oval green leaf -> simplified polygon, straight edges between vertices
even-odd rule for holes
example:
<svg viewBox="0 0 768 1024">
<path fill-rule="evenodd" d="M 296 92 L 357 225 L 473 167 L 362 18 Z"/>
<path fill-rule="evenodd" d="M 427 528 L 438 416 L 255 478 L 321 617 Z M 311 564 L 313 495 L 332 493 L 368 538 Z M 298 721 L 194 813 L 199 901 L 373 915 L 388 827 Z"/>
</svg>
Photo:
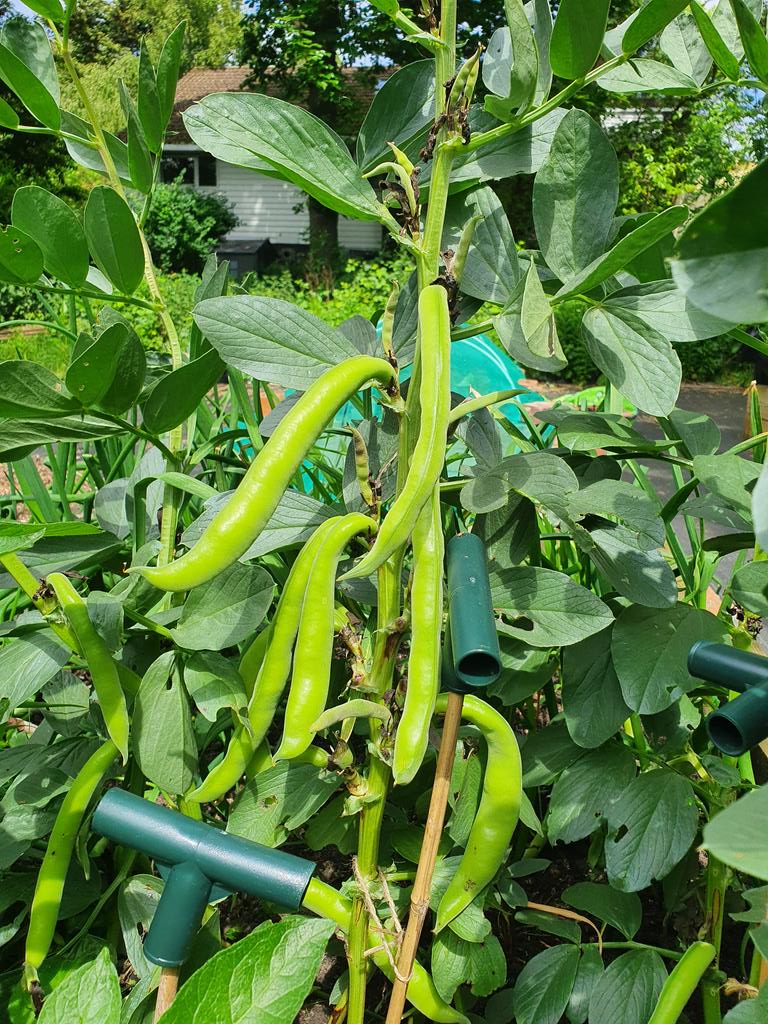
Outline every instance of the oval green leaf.
<svg viewBox="0 0 768 1024">
<path fill-rule="evenodd" d="M 550 45 L 550 61 L 553 73 L 562 79 L 573 80 L 583 77 L 594 65 L 600 52 L 606 29 L 610 0 L 561 0 L 553 28 Z"/>
<path fill-rule="evenodd" d="M 144 272 L 144 255 L 139 231 L 133 214 L 125 201 L 111 188 L 104 186 L 96 186 L 89 195 L 84 214 L 84 225 L 89 247 L 95 263 L 118 290 L 125 294 L 132 294 L 141 282 Z"/>
<path fill-rule="evenodd" d="M 79 218 L 65 202 L 47 190 L 38 186 L 32 185 L 19 188 L 14 195 L 12 207 L 12 221 L 14 225 L 27 233 L 37 244 L 43 253 L 44 265 L 47 272 L 75 289 L 83 284 L 87 276 L 89 264 L 89 253 L 84 231 Z"/>
</svg>

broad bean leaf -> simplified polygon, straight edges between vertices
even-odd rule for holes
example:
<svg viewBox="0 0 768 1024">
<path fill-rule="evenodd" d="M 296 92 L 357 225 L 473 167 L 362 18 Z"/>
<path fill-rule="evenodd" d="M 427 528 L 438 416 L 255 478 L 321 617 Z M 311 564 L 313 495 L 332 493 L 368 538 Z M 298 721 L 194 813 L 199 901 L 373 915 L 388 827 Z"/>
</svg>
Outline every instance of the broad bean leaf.
<svg viewBox="0 0 768 1024">
<path fill-rule="evenodd" d="M 157 434 L 162 434 L 181 423 L 195 412 L 199 403 L 220 378 L 225 368 L 225 364 L 215 349 L 210 349 L 200 356 L 163 376 L 154 386 L 142 405 L 143 420 L 147 429 Z"/>
<path fill-rule="evenodd" d="M 7 360 L 0 363 L 0 417 L 16 420 L 39 416 L 52 418 L 71 414 L 77 410 L 78 403 L 63 393 L 62 382 L 44 366 L 24 360 Z"/>
<path fill-rule="evenodd" d="M 519 283 L 506 307 L 493 321 L 501 342 L 510 354 L 526 366 L 548 372 L 554 372 L 564 367 L 567 362 L 559 340 L 556 320 L 548 298 L 545 293 L 535 266 L 532 260 L 525 276 Z"/>
<path fill-rule="evenodd" d="M 74 289 L 81 286 L 86 278 L 89 265 L 88 247 L 81 221 L 75 213 L 64 201 L 45 189 L 34 185 L 18 188 L 13 197 L 12 210 L 12 224 L 23 231 L 36 242 L 43 254 L 45 270 Z"/>
<path fill-rule="evenodd" d="M 642 905 L 639 897 L 634 893 L 628 893 L 615 889 L 609 885 L 585 881 L 569 886 L 562 894 L 562 899 L 568 906 L 597 918 L 615 928 L 628 940 L 632 940 L 639 929 L 642 921 Z"/>
<path fill-rule="evenodd" d="M 730 0 L 718 0 L 712 13 L 712 21 L 729 50 L 737 61 L 741 62 L 744 56 L 744 50 L 737 21 Z M 757 20 L 762 17 L 764 7 L 763 0 L 746 0 L 747 6 Z"/>
<path fill-rule="evenodd" d="M 677 587 L 673 571 L 661 553 L 640 542 L 633 533 L 620 524 L 598 520 L 596 525 L 591 524 L 588 531 L 574 523 L 571 533 L 578 547 L 587 554 L 617 592 L 630 600 L 647 607 L 664 608 L 675 604 L 677 597 Z"/>
<path fill-rule="evenodd" d="M 585 111 L 575 108 L 566 113 L 557 127 L 549 152 L 536 175 L 533 193 L 533 216 L 540 248 L 548 267 L 563 281 L 577 274 L 603 254 L 613 226 L 613 216 L 618 197 L 618 163 L 615 151 L 603 130 Z M 591 226 L 589 232 L 582 229 L 585 222 Z"/>
<path fill-rule="evenodd" d="M 38 1021 L 42 1024 L 88 1024 L 96 1019 L 102 1024 L 120 1024 L 121 996 L 117 972 L 111 961 L 109 951 L 105 946 L 96 959 L 68 973 L 45 1000 Z"/>
<path fill-rule="evenodd" d="M 638 545 L 649 550 L 660 547 L 664 543 L 665 535 L 664 524 L 660 516 L 661 507 L 655 495 L 651 497 L 638 487 L 624 480 L 602 479 L 588 484 L 567 497 L 569 515 L 576 518 L 592 515 L 615 518 L 635 534 Z"/>
<path fill-rule="evenodd" d="M 481 409 L 463 418 L 459 423 L 456 430 L 456 436 L 460 437 L 476 461 L 477 466 L 484 471 L 490 470 L 497 466 L 502 460 L 502 444 L 500 430 L 496 421 L 491 413 L 486 409 Z"/>
<path fill-rule="evenodd" d="M 138 74 L 138 87 L 137 102 L 138 116 L 148 148 L 155 153 L 159 152 L 162 144 L 163 132 L 164 127 L 160 109 L 160 103 L 155 72 L 147 48 L 144 38 L 140 47 Z"/>
<path fill-rule="evenodd" d="M 393 142 L 414 160 L 434 119 L 434 92 L 435 82 L 434 61 L 420 60 L 399 68 L 376 93 L 358 134 L 356 145 L 356 162 L 364 173 L 392 156 L 388 143 Z"/>
<path fill-rule="evenodd" d="M 699 32 L 710 55 L 718 68 L 726 78 L 733 81 L 738 80 L 740 71 L 739 57 L 730 50 L 721 33 L 715 20 L 718 8 L 723 9 L 723 2 L 727 7 L 727 0 L 721 0 L 711 17 L 699 0 L 696 0 L 689 6 Z"/>
<path fill-rule="evenodd" d="M 431 969 L 436 988 L 442 998 L 448 1002 L 452 1000 L 457 988 L 464 983 L 468 983 L 474 996 L 488 996 L 506 982 L 507 968 L 506 958 L 497 937 L 490 935 L 481 942 L 470 942 L 462 939 L 447 927 L 438 935 L 432 944 L 431 957 Z"/>
<path fill-rule="evenodd" d="M 283 495 L 265 530 L 244 554 L 241 560 L 248 561 L 273 551 L 304 542 L 324 520 L 338 514 L 340 510 L 303 493 L 288 490 Z M 224 492 L 206 503 L 205 512 L 182 534 L 182 542 L 190 548 L 199 538 L 210 521 L 226 502 L 233 492 Z"/>
<path fill-rule="evenodd" d="M 239 713 L 247 703 L 244 682 L 234 662 L 213 651 L 206 651 L 196 653 L 186 662 L 184 670 L 184 681 L 187 692 L 203 716 L 211 722 L 215 722 L 219 711 L 228 707 Z"/>
<path fill-rule="evenodd" d="M 547 818 L 547 833 L 551 842 L 561 841 L 571 843 L 590 836 L 610 813 L 610 808 L 615 801 L 623 801 L 623 794 L 635 776 L 634 756 L 627 747 L 619 743 L 610 743 L 585 754 L 564 770 L 553 786 Z"/>
<path fill-rule="evenodd" d="M 225 362 L 253 377 L 303 391 L 313 384 L 322 372 L 344 360 L 359 355 L 356 347 L 345 335 L 310 313 L 284 300 L 249 295 L 212 298 L 198 303 L 192 314 L 203 334 L 211 343 Z"/>
<path fill-rule="evenodd" d="M 0 99 L 0 127 L 14 129 L 18 126 L 20 122 L 18 116 L 11 106 L 4 99 Z"/>
<path fill-rule="evenodd" d="M 550 61 L 554 75 L 567 80 L 580 79 L 592 68 L 600 52 L 607 24 L 609 0 L 560 0 L 553 29 L 550 46 Z"/>
<path fill-rule="evenodd" d="M 664 710 L 698 684 L 687 670 L 688 651 L 698 639 L 723 642 L 728 638 L 726 627 L 707 611 L 680 603 L 669 609 L 657 609 L 632 606 L 623 610 L 617 619 L 613 629 L 612 650 L 613 664 L 619 679 L 624 699 L 629 707 L 641 714 L 653 714 Z"/>
<path fill-rule="evenodd" d="M 108 175 L 101 156 L 91 145 L 85 143 L 91 139 L 90 124 L 69 111 L 61 111 L 62 130 L 84 142 L 74 141 L 70 136 L 64 141 L 69 154 L 78 165 L 96 171 L 101 174 Z M 119 178 L 123 184 L 132 187 L 128 156 L 127 144 L 108 132 L 103 132 L 106 144 Z"/>
<path fill-rule="evenodd" d="M 0 29 L 0 78 L 18 97 L 30 113 L 45 126 L 55 131 L 59 129 L 61 121 L 59 106 L 60 93 L 58 79 L 51 45 L 45 30 L 41 24 L 16 16 L 5 22 Z"/>
<path fill-rule="evenodd" d="M 332 921 L 288 915 L 277 922 L 265 921 L 245 938 L 216 954 L 184 984 L 170 1009 L 164 1015 L 164 1024 L 209 1024 L 214 1013 L 218 1024 L 292 1024 L 311 990 L 328 942 L 335 928 Z"/>
<path fill-rule="evenodd" d="M 695 306 L 710 314 L 740 323 L 754 323 L 768 320 L 768 208 L 762 200 L 768 188 L 768 158 L 741 180 L 731 191 L 713 201 L 691 220 L 678 240 L 677 257 L 671 264 L 673 277 L 679 288 Z"/>
<path fill-rule="evenodd" d="M 266 94 L 246 93 L 222 93 L 209 96 L 184 112 L 184 123 L 194 142 L 204 150 L 225 162 L 247 167 L 290 181 L 327 207 L 343 215 L 362 220 L 382 220 L 383 209 L 369 182 L 363 179 L 343 140 L 317 118 L 302 108 Z"/>
<path fill-rule="evenodd" d="M 34 240 L 23 231 L 10 225 L 0 227 L 0 281 L 21 285 L 30 284 L 38 280 L 43 270 L 43 254 Z"/>
<path fill-rule="evenodd" d="M 575 744 L 569 735 L 564 720 L 557 719 L 546 727 L 529 734 L 521 750 L 523 773 L 523 784 L 526 789 L 552 783 L 561 772 L 584 755 L 584 750 Z"/>
<path fill-rule="evenodd" d="M 516 1024 L 558 1024 L 567 1006 L 576 976 L 580 955 L 578 947 L 570 944 L 553 946 L 534 956 L 527 962 L 518 976 L 515 984 L 513 1002 Z"/>
<path fill-rule="evenodd" d="M 156 83 L 161 122 L 165 128 L 173 111 L 177 83 L 181 61 L 186 27 L 186 22 L 182 21 L 173 29 L 164 42 L 158 61 L 156 71 Z"/>
<path fill-rule="evenodd" d="M 698 91 L 697 83 L 691 77 L 664 63 L 647 58 L 639 58 L 614 69 L 597 78 L 597 84 L 606 91 L 619 94 L 652 92 L 664 95 L 686 96 L 695 95 Z"/>
<path fill-rule="evenodd" d="M 670 413 L 669 422 L 672 429 L 670 432 L 678 436 L 691 456 L 715 454 L 720 446 L 721 436 L 720 430 L 716 423 L 707 415 L 677 408 Z"/>
<path fill-rule="evenodd" d="M 586 1024 L 588 1016 L 590 996 L 597 982 L 602 975 L 604 970 L 602 958 L 598 949 L 588 946 L 583 949 L 574 984 L 566 1012 L 566 1016 L 570 1024 Z"/>
<path fill-rule="evenodd" d="M 144 957 L 143 946 L 139 925 L 144 933 L 149 929 L 163 890 L 163 882 L 155 876 L 144 874 L 131 876 L 120 888 L 117 903 L 117 908 L 123 939 L 128 957 L 135 972 L 140 979 L 152 973 L 156 967 Z"/>
<path fill-rule="evenodd" d="M 129 170 L 134 187 L 139 191 L 146 194 L 151 190 L 153 183 L 153 167 L 152 160 L 136 107 L 130 94 L 122 79 L 119 86 L 121 104 L 127 120 L 127 127 L 126 131 L 127 141 Z"/>
<path fill-rule="evenodd" d="M 509 492 L 513 491 L 556 512 L 564 507 L 570 493 L 578 491 L 578 479 L 562 458 L 547 452 L 535 452 L 509 456 L 488 472 L 478 476 L 465 485 L 461 492 L 461 502 L 464 507 L 473 512 L 490 512 L 501 508 L 507 503 Z"/>
<path fill-rule="evenodd" d="M 24 5 L 44 18 L 59 22 L 63 20 L 64 10 L 58 0 L 23 0 Z"/>
<path fill-rule="evenodd" d="M 704 828 L 703 846 L 722 862 L 745 874 L 764 881 L 768 881 L 768 860 L 764 824 L 768 810 L 768 786 L 764 785 L 742 797 L 714 816 Z"/>
<path fill-rule="evenodd" d="M 133 749 L 141 770 L 148 779 L 160 788 L 175 794 L 184 794 L 192 783 L 197 765 L 197 750 L 188 701 L 175 666 L 173 651 L 161 655 L 149 668 L 143 678 L 134 704 L 132 738 Z"/>
<path fill-rule="evenodd" d="M 620 1005 L 622 1024 L 646 1024 L 656 1007 L 660 993 L 667 976 L 665 966 L 659 954 L 651 950 L 641 950 L 625 953 L 612 962 L 598 981 L 590 997 L 589 1014 L 589 1024 L 614 1024 L 616 1017 L 616 1008 Z"/>
<path fill-rule="evenodd" d="M 753 490 L 752 499 L 752 509 L 755 531 L 758 541 L 763 549 L 768 549 L 768 468 L 764 465 L 760 476 Z"/>
<path fill-rule="evenodd" d="M 559 302 L 583 292 L 588 292 L 626 268 L 634 259 L 653 246 L 686 221 L 689 212 L 685 206 L 673 206 L 646 220 L 633 230 L 626 234 L 604 255 L 600 255 L 587 266 L 566 280 L 556 296 Z"/>
<path fill-rule="evenodd" d="M 247 781 L 229 817 L 227 827 L 229 832 L 270 847 L 277 847 L 284 843 L 290 833 L 311 819 L 338 789 L 338 778 L 332 773 L 319 774 L 315 766 L 287 761 L 281 761 Z"/>
<path fill-rule="evenodd" d="M 557 108 L 532 124 L 469 153 L 458 152 L 453 165 L 450 184 L 452 191 L 461 191 L 484 181 L 495 180 L 523 174 L 532 174 L 538 171 L 548 154 L 557 128 L 566 113 L 562 108 Z M 470 119 L 474 131 L 481 132 L 498 125 L 498 121 L 487 113 L 479 112 L 476 117 L 473 109 Z M 428 190 L 432 163 L 427 168 L 420 183 L 424 192 Z"/>
<path fill-rule="evenodd" d="M 456 248 L 463 226 L 471 216 L 481 217 L 475 226 L 470 247 L 460 281 L 461 292 L 481 300 L 502 304 L 508 301 L 521 277 L 516 242 L 503 205 L 491 187 L 483 187 L 451 199 L 449 204 L 447 218 L 449 229 L 444 237 L 444 246 Z"/>
<path fill-rule="evenodd" d="M 514 492 L 510 492 L 506 503 L 496 511 L 478 515 L 472 530 L 480 536 L 486 546 L 489 562 L 493 569 L 506 569 L 520 564 L 538 540 L 538 526 L 535 507 L 533 503 Z"/>
<path fill-rule="evenodd" d="M 0 650 L 0 677 L 3 681 L 0 699 L 0 721 L 5 721 L 15 708 L 29 700 L 60 671 L 69 659 L 70 652 L 51 630 L 45 629 L 20 638 L 7 640 Z"/>
<path fill-rule="evenodd" d="M 491 90 L 498 94 L 486 96 L 485 109 L 503 121 L 510 121 L 527 110 L 533 102 L 538 82 L 538 52 L 523 0 L 505 0 L 505 10 L 508 28 L 510 59 L 507 63 L 506 81 L 500 90 Z"/>
<path fill-rule="evenodd" d="M 634 19 L 624 34 L 622 42 L 623 53 L 630 54 L 639 49 L 656 36 L 689 5 L 682 0 L 649 0 Z"/>
<path fill-rule="evenodd" d="M 662 33 L 660 41 L 661 48 L 675 68 L 694 79 L 700 87 L 705 82 L 713 66 L 712 58 L 697 26 L 697 22 L 692 14 L 685 11 L 668 24 Z M 694 1 L 692 8 L 699 5 Z M 703 13 L 703 8 L 698 8 Z"/>
<path fill-rule="evenodd" d="M 745 0 L 731 0 L 731 5 L 737 21 L 740 36 L 749 65 L 758 80 L 764 83 L 768 81 L 768 39 L 760 23 L 759 17 L 755 17 Z"/>
<path fill-rule="evenodd" d="M 757 615 L 764 616 L 768 615 L 768 561 L 754 561 L 743 566 L 735 573 L 731 582 L 731 593 L 734 599 L 747 610 Z"/>
<path fill-rule="evenodd" d="M 618 678 L 613 665 L 611 653 L 611 629 L 606 629 L 563 651 L 562 684 L 562 698 L 565 721 L 571 738 L 581 747 L 598 748 L 615 733 L 629 716 L 629 709 L 624 701 Z"/>
<path fill-rule="evenodd" d="M 66 441 L 86 441 L 106 437 L 121 431 L 119 425 L 87 417 L 78 416 L 47 419 L 0 421 L 0 460 L 10 462 L 25 458 L 31 452 L 42 445 L 53 442 Z"/>
<path fill-rule="evenodd" d="M 654 879 L 662 880 L 687 853 L 695 839 L 698 826 L 698 813 L 693 788 L 688 779 L 666 768 L 661 768 L 641 774 L 625 789 L 620 800 L 610 806 L 607 813 L 609 832 L 605 847 L 606 866 L 609 883 L 622 891 L 637 892 L 649 886 Z"/>
<path fill-rule="evenodd" d="M 274 591 L 274 582 L 263 567 L 236 562 L 211 581 L 193 589 L 188 597 L 177 626 L 172 632 L 175 640 L 180 646 L 193 651 L 222 649 L 238 643 L 254 632 L 263 620 L 271 603 Z"/>
<path fill-rule="evenodd" d="M 696 456 L 693 461 L 694 473 L 715 495 L 740 514 L 745 519 L 749 520 L 751 511 L 752 497 L 751 493 L 760 474 L 760 467 L 751 461 L 732 454 Z"/>
<path fill-rule="evenodd" d="M 579 641 L 608 626 L 613 618 L 611 611 L 599 598 L 561 573 L 536 567 L 518 567 L 493 573 L 491 580 L 494 607 L 504 611 L 513 621 L 502 626 L 500 631 L 534 647 L 565 646 Z"/>
<path fill-rule="evenodd" d="M 603 303 L 603 309 L 629 312 L 672 342 L 686 342 L 711 338 L 725 333 L 735 325 L 731 322 L 705 312 L 695 306 L 673 281 L 665 280 L 632 286 L 612 293 Z"/>
<path fill-rule="evenodd" d="M 604 307 L 593 307 L 588 310 L 582 323 L 582 338 L 592 359 L 619 391 L 644 411 L 657 416 L 665 416 L 675 407 L 683 374 L 679 359 L 668 339 L 631 313 L 621 310 L 609 310 Z"/>
<path fill-rule="evenodd" d="M 126 294 L 132 294 L 141 282 L 144 272 L 144 255 L 139 231 L 131 209 L 117 192 L 107 186 L 96 186 L 89 194 L 84 213 L 84 226 L 89 248 L 97 266 L 118 290 Z"/>
<path fill-rule="evenodd" d="M 107 306 L 102 309 L 95 331 L 97 344 L 103 332 L 110 331 L 111 341 L 119 351 L 116 371 L 108 389 L 99 400 L 99 408 L 113 414 L 121 414 L 133 405 L 141 392 L 144 385 L 147 363 L 144 348 L 131 324 L 120 313 Z M 113 330 L 114 326 L 119 324 L 120 330 Z"/>
<path fill-rule="evenodd" d="M 128 329 L 121 323 L 116 321 L 103 329 L 97 338 L 85 333 L 79 336 L 72 352 L 72 360 L 66 372 L 65 381 L 68 389 L 84 407 L 91 407 L 99 404 L 109 391 L 119 370 L 120 359 L 128 334 Z"/>
<path fill-rule="evenodd" d="M 51 530 L 49 535 L 36 542 L 32 548 L 21 555 L 22 560 L 29 570 L 40 578 L 44 577 L 55 571 L 64 572 L 77 568 L 84 569 L 90 566 L 102 564 L 121 549 L 120 541 L 110 533 L 96 532 L 92 534 L 80 532 L 62 536 Z M 15 585 L 10 575 L 3 572 L 0 576 L 0 589 L 12 589 Z"/>
</svg>

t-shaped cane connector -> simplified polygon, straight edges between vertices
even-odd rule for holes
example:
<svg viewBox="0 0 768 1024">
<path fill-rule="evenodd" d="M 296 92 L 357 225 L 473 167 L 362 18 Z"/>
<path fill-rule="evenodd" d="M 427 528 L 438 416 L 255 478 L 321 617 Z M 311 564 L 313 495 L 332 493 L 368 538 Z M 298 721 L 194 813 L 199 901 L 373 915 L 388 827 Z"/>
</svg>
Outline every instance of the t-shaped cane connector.
<svg viewBox="0 0 768 1024">
<path fill-rule="evenodd" d="M 92 826 L 94 831 L 116 842 L 142 852 L 156 862 L 159 872 L 165 879 L 165 886 L 144 945 L 144 952 L 148 960 L 163 967 L 178 967 L 184 963 L 207 904 L 236 891 L 268 900 L 288 909 L 295 909 L 300 906 L 316 866 L 313 862 L 263 846 L 195 820 L 117 788 L 108 791 L 95 810 Z"/>
<path fill-rule="evenodd" d="M 699 640 L 691 647 L 688 658 L 688 670 L 694 677 L 713 682 L 740 693 L 739 697 L 723 705 L 707 717 L 706 722 L 710 739 L 722 752 L 730 756 L 740 756 L 768 737 L 768 659 L 722 644 Z"/>
</svg>

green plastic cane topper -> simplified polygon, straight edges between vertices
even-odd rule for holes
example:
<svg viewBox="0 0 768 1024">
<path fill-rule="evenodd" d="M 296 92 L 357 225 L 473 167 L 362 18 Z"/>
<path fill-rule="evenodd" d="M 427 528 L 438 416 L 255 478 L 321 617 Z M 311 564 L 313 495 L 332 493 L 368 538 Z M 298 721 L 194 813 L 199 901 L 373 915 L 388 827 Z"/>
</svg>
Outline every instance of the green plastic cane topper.
<svg viewBox="0 0 768 1024">
<path fill-rule="evenodd" d="M 489 685 L 496 681 L 502 669 L 495 617 L 493 609 L 485 545 L 475 534 L 465 533 L 454 536 L 447 545 L 447 571 L 449 614 L 449 635 L 446 639 L 446 655 L 450 654 L 455 678 L 449 688 L 461 692 L 469 692 Z"/>
<path fill-rule="evenodd" d="M 718 643 L 700 641 L 693 645 L 689 653 L 688 666 L 691 675 L 723 686 L 740 693 L 739 697 L 723 705 L 707 717 L 706 723 L 709 735 L 714 745 L 729 756 L 740 756 L 768 737 L 768 659 Z"/>
<path fill-rule="evenodd" d="M 92 825 L 94 831 L 116 842 L 140 851 L 155 861 L 166 884 L 144 945 L 144 953 L 150 961 L 163 967 L 177 967 L 184 963 L 208 902 L 238 890 L 293 910 L 300 906 L 316 866 L 313 862 L 269 848 L 227 833 L 130 793 L 115 788 L 107 792 L 96 809 Z"/>
</svg>

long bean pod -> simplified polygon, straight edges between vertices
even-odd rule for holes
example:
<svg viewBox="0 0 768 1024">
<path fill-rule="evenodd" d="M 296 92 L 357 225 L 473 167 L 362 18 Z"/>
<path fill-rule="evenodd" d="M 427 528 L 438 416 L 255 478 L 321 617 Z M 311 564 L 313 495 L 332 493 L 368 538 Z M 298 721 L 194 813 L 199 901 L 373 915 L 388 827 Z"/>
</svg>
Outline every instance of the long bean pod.
<svg viewBox="0 0 768 1024">
<path fill-rule="evenodd" d="M 676 1024 L 686 1005 L 698 986 L 704 974 L 716 956 L 716 948 L 708 942 L 698 941 L 690 946 L 664 983 L 656 1006 L 648 1024 Z"/>
<path fill-rule="evenodd" d="M 127 761 L 130 720 L 117 666 L 106 644 L 91 622 L 86 605 L 67 577 L 59 573 L 53 573 L 47 577 L 47 582 L 53 590 L 74 634 L 81 652 L 87 663 L 95 691 L 99 701 L 108 734 L 119 750 L 124 763 Z"/>
<path fill-rule="evenodd" d="M 347 360 L 323 373 L 281 421 L 268 441 L 255 458 L 234 494 L 217 514 L 192 549 L 180 558 L 163 567 L 137 567 L 131 571 L 141 572 L 154 586 L 167 591 L 186 591 L 213 578 L 235 562 L 257 538 L 266 525 L 299 467 L 317 438 L 343 404 L 360 389 L 372 382 L 387 391 L 395 387 L 395 370 L 386 360 L 362 355 Z"/>
<path fill-rule="evenodd" d="M 411 594 L 412 621 L 406 695 L 403 712 L 398 725 L 393 754 L 393 774 L 395 783 L 403 785 L 411 781 L 421 765 L 427 748 L 430 724 L 440 686 L 441 632 L 443 605 L 443 571 L 444 543 L 440 510 L 439 490 L 435 487 L 432 497 L 420 514 L 413 537 L 413 580 Z"/>
<path fill-rule="evenodd" d="M 446 289 L 439 285 L 430 285 L 422 290 L 419 296 L 419 326 L 421 365 L 421 376 L 419 388 L 420 412 L 420 429 L 405 483 L 384 519 L 373 547 L 342 579 L 368 577 L 407 541 L 414 529 L 420 512 L 430 497 L 442 471 L 450 412 L 450 317 Z"/>
<path fill-rule="evenodd" d="M 435 931 L 439 931 L 463 911 L 492 879 L 503 863 L 509 843 L 518 820 L 522 795 L 522 769 L 518 744 L 512 728 L 500 713 L 474 695 L 465 695 L 462 716 L 480 729 L 486 742 L 488 754 L 479 806 L 465 849 L 457 870 L 439 904 Z M 447 705 L 447 694 L 441 694 L 436 701 L 436 710 L 443 714 Z"/>
<path fill-rule="evenodd" d="M 377 525 L 371 518 L 360 513 L 350 513 L 339 520 L 327 534 L 311 569 L 304 597 L 294 659 L 290 690 L 286 709 L 282 741 L 275 755 L 275 760 L 296 758 L 316 739 L 312 726 L 325 709 L 328 695 L 333 650 L 335 609 L 334 598 L 338 563 L 345 547 L 352 538 L 365 531 L 375 532 Z"/>
<path fill-rule="evenodd" d="M 468 1020 L 463 1014 L 446 1003 L 438 993 L 431 976 L 419 963 L 415 961 L 408 989 L 407 998 L 417 1011 L 438 1024 L 468 1024 Z M 352 902 L 335 889 L 316 878 L 312 878 L 303 899 L 303 906 L 314 914 L 334 921 L 343 933 L 348 934 L 352 910 Z M 371 957 L 378 968 L 391 980 L 395 976 L 385 950 L 379 949 Z M 372 948 L 380 946 L 381 938 L 371 931 L 369 939 Z"/>
<path fill-rule="evenodd" d="M 251 692 L 247 709 L 248 725 L 240 724 L 234 731 L 223 759 L 208 775 L 198 788 L 187 796 L 188 800 L 200 803 L 217 799 L 233 787 L 244 773 L 253 755 L 264 739 L 271 724 L 290 672 L 293 648 L 299 626 L 307 582 L 314 562 L 326 539 L 343 517 L 333 517 L 320 525 L 296 557 L 281 595 L 271 624 L 268 628 L 267 646 L 262 658 L 258 648 L 254 649 L 262 634 L 242 657 L 241 666 L 251 682 Z M 258 658 L 261 662 L 254 682 L 252 671 Z"/>
<path fill-rule="evenodd" d="M 73 781 L 58 812 L 38 875 L 30 912 L 30 918 L 25 947 L 25 973 L 28 979 L 33 978 L 47 955 L 53 939 L 66 878 L 78 832 L 89 803 L 119 752 L 113 740 L 106 740 L 85 763 Z"/>
</svg>

